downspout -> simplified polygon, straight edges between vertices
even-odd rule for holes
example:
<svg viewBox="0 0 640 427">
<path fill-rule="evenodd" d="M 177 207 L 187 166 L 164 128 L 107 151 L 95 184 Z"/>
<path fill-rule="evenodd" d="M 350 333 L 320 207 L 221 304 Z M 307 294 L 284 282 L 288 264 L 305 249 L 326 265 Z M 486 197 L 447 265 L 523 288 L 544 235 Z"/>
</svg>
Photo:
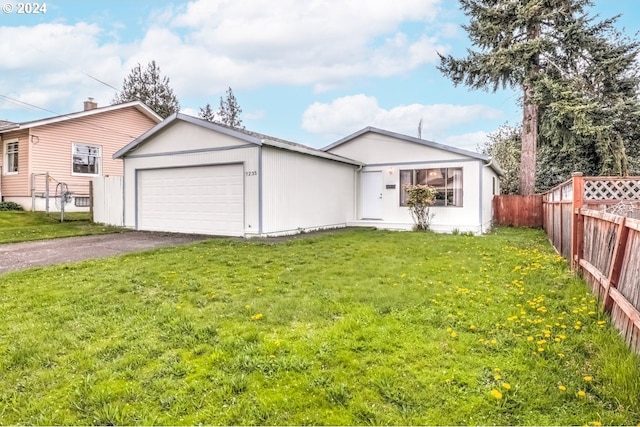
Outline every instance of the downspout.
<svg viewBox="0 0 640 427">
<path fill-rule="evenodd" d="M 354 175 L 354 198 L 353 215 L 353 219 L 354 221 L 358 220 L 358 210 L 360 198 L 360 195 L 358 191 L 358 184 L 359 172 L 363 169 L 364 165 L 359 165 L 356 169 Z"/>
</svg>

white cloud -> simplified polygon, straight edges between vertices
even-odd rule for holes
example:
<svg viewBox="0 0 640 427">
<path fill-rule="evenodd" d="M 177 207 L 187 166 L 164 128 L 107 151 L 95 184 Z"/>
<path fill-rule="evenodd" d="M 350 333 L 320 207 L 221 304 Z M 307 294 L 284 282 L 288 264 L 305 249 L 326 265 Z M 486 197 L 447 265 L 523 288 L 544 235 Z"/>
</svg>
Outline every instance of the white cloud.
<svg viewBox="0 0 640 427">
<path fill-rule="evenodd" d="M 457 146 L 475 151 L 475 145 L 486 136 L 483 132 L 479 132 L 446 138 L 446 135 L 456 132 L 456 126 L 461 126 L 483 119 L 497 119 L 502 117 L 502 112 L 484 105 L 460 105 L 444 104 L 426 105 L 420 104 L 402 105 L 389 109 L 382 108 L 375 97 L 360 94 L 338 98 L 329 103 L 314 103 L 303 113 L 302 127 L 309 132 L 333 137 L 337 135 L 346 135 L 365 127 L 372 126 L 409 135 L 417 136 L 419 123 L 422 118 L 422 138 Z"/>
<path fill-rule="evenodd" d="M 386 0 L 364 3 L 359 0 L 285 0 L 274 2 L 270 0 L 198 0 L 188 4 L 187 9 L 177 12 L 170 22 L 165 16 L 156 27 L 148 32 L 141 45 L 141 50 L 157 59 L 171 74 L 178 90 L 186 96 L 203 90 L 201 81 L 210 82 L 206 89 L 215 95 L 228 86 L 244 88 L 267 84 L 313 85 L 317 93 L 332 88 L 345 80 L 362 76 L 390 76 L 414 69 L 424 64 L 437 61 L 436 51 L 447 52 L 450 48 L 427 34 L 409 35 L 401 31 L 402 24 L 408 22 L 431 22 L 437 17 L 439 0 L 406 0 L 401 2 Z"/>
<path fill-rule="evenodd" d="M 119 87 L 122 81 L 120 77 L 122 65 L 119 56 L 119 46 L 104 43 L 100 44 L 101 29 L 97 25 L 84 23 L 72 25 L 54 23 L 37 25 L 30 27 L 0 27 L 0 39 L 13 41 L 0 44 L 0 56 L 11 59 L 0 62 L 0 72 L 3 82 L 2 93 L 22 101 L 62 113 L 81 110 L 83 100 L 90 96 L 95 98 L 101 105 L 109 104 L 116 91 L 96 81 L 97 79 Z"/>
<path fill-rule="evenodd" d="M 445 23 L 437 21 L 442 0 L 379 0 L 368 2 L 357 0 L 195 0 L 184 6 L 159 6 L 151 12 L 136 39 L 124 39 L 127 29 L 112 18 L 100 24 L 83 22 L 69 23 L 65 21 L 24 26 L 0 26 L 0 40 L 11 40 L 11 43 L 0 43 L 0 55 L 8 60 L 0 61 L 0 81 L 3 85 L 2 94 L 55 111 L 66 112 L 81 109 L 83 99 L 92 96 L 101 105 L 109 104 L 116 92 L 98 80 L 118 88 L 133 66 L 155 60 L 160 67 L 162 74 L 170 77 L 171 85 L 179 99 L 217 97 L 229 86 L 237 90 L 272 85 L 308 85 L 317 93 L 344 87 L 358 78 L 400 75 L 437 60 L 436 50 L 442 53 L 450 50 L 437 35 Z M 408 29 L 405 24 L 417 24 Z"/>
</svg>

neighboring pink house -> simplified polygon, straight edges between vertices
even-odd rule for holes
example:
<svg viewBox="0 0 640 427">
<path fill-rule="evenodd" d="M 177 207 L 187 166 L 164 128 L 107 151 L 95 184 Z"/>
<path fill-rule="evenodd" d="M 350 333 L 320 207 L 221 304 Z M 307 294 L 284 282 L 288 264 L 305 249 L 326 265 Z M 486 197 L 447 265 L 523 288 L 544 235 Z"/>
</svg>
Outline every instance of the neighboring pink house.
<svg viewBox="0 0 640 427">
<path fill-rule="evenodd" d="M 89 180 L 99 176 L 121 176 L 123 172 L 123 161 L 113 159 L 113 154 L 160 122 L 162 118 L 143 103 L 136 101 L 98 108 L 96 103 L 90 99 L 84 103 L 84 111 L 23 123 L 0 122 L 0 195 L 3 201 L 15 201 L 28 210 L 45 210 L 48 203 L 51 210 L 56 210 L 56 190 L 62 189 L 60 183 L 64 183 L 72 194 L 71 203 L 64 208 L 70 210 L 88 208 Z"/>
</svg>

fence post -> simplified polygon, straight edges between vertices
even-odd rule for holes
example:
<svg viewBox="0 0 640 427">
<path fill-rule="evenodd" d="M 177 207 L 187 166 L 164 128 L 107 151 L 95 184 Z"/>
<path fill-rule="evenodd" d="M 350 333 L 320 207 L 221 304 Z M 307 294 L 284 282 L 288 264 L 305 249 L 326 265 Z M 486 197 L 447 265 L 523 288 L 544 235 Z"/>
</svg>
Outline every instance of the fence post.
<svg viewBox="0 0 640 427">
<path fill-rule="evenodd" d="M 94 222 L 94 184 L 93 180 L 89 180 L 89 210 L 90 222 Z"/>
<path fill-rule="evenodd" d="M 571 249 L 570 253 L 571 265 L 572 270 L 575 271 L 579 268 L 580 260 L 582 255 L 584 224 L 583 225 L 584 219 L 579 210 L 583 207 L 584 199 L 584 178 L 582 172 L 573 172 L 572 177 L 573 190 L 572 193 L 572 228 Z"/>
<path fill-rule="evenodd" d="M 608 273 L 608 281 L 603 298 L 603 308 L 605 312 L 611 312 L 613 301 L 610 295 L 610 288 L 616 288 L 619 280 L 623 264 L 629 231 L 629 229 L 626 225 L 626 217 L 623 217 L 620 223 L 616 235 L 616 239 L 613 252 L 610 270 Z"/>
</svg>

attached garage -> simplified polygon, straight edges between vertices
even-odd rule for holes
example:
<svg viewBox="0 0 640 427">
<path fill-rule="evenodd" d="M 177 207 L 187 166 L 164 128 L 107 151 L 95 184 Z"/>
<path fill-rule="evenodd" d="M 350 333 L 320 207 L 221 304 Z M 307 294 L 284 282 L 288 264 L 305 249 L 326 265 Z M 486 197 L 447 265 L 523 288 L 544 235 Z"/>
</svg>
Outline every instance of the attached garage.
<svg viewBox="0 0 640 427">
<path fill-rule="evenodd" d="M 343 227 L 354 218 L 357 169 L 363 167 L 360 162 L 312 148 L 264 135 L 227 127 L 178 113 L 171 116 L 115 154 L 114 158 L 122 158 L 124 162 L 124 226 L 140 230 L 160 231 L 246 237 L 291 234 L 313 229 Z"/>
<path fill-rule="evenodd" d="M 243 204 L 244 188 L 242 164 L 221 165 L 137 170 L 137 211 L 138 229 L 143 230 L 237 236 L 244 236 L 244 211 Z"/>
</svg>

